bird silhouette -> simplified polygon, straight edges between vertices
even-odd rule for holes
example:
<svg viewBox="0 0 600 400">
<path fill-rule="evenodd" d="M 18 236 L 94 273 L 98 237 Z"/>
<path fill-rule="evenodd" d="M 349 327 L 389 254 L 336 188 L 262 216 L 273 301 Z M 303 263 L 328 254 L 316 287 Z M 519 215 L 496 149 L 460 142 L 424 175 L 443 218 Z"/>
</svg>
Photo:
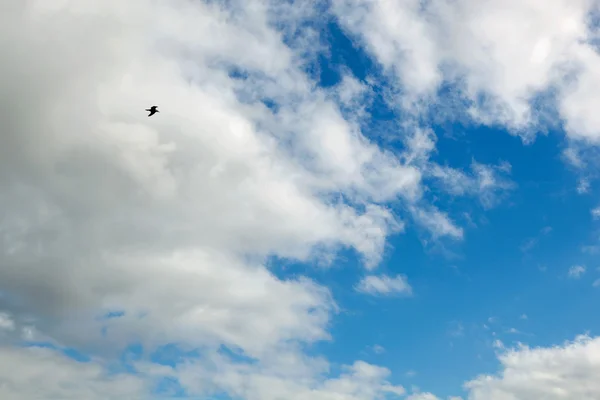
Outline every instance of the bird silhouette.
<svg viewBox="0 0 600 400">
<path fill-rule="evenodd" d="M 149 117 L 160 111 L 157 110 L 157 106 L 153 106 L 150 108 L 145 110 L 148 111 L 151 113 L 147 116 Z"/>
</svg>

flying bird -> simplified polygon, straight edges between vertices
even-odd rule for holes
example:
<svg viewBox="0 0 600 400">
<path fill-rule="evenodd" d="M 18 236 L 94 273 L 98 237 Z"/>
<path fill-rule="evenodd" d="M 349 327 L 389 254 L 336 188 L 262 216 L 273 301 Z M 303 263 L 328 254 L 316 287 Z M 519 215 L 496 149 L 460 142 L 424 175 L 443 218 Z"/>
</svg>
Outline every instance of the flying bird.
<svg viewBox="0 0 600 400">
<path fill-rule="evenodd" d="M 150 108 L 145 110 L 148 111 L 151 113 L 147 116 L 149 117 L 160 111 L 157 110 L 157 106 L 153 106 Z"/>
</svg>

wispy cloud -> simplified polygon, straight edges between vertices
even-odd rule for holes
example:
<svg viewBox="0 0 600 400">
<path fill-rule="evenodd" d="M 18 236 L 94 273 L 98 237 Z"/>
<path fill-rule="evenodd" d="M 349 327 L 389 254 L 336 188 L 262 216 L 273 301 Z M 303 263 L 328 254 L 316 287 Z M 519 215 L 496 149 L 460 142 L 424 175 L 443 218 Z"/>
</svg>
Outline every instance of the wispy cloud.
<svg viewBox="0 0 600 400">
<path fill-rule="evenodd" d="M 588 179 L 586 178 L 581 178 L 578 183 L 576 189 L 578 194 L 585 194 L 589 192 L 590 188 L 590 183 Z"/>
<path fill-rule="evenodd" d="M 549 226 L 544 226 L 546 227 L 541 228 L 539 232 L 536 236 L 526 239 L 521 246 L 521 251 L 525 253 L 528 252 L 537 246 L 542 238 L 550 234 L 553 230 L 553 228 Z"/>
<path fill-rule="evenodd" d="M 385 353 L 385 348 L 383 346 L 379 345 L 374 345 L 372 348 L 373 352 L 376 354 L 381 354 Z"/>
<path fill-rule="evenodd" d="M 396 275 L 394 278 L 386 275 L 377 276 L 373 275 L 369 275 L 362 278 L 356 286 L 357 291 L 365 294 L 386 296 L 401 295 L 410 296 L 413 292 L 412 288 L 409 284 L 406 277 L 402 275 Z"/>
<path fill-rule="evenodd" d="M 585 266 L 577 265 L 570 267 L 568 271 L 568 277 L 572 279 L 579 279 L 586 271 L 586 270 Z"/>
<path fill-rule="evenodd" d="M 455 337 L 459 337 L 464 336 L 465 330 L 463 325 L 462 322 L 458 321 L 451 321 L 449 324 L 448 329 L 447 331 L 449 336 Z"/>
</svg>

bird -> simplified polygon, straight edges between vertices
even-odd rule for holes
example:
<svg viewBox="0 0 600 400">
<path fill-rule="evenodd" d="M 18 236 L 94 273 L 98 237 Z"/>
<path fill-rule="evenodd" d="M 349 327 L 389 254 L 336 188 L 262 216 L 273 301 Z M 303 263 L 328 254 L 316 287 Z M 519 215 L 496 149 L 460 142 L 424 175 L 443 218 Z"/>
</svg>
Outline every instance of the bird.
<svg viewBox="0 0 600 400">
<path fill-rule="evenodd" d="M 156 105 L 153 106 L 148 109 L 145 110 L 148 111 L 151 113 L 147 116 L 149 117 L 159 112 Z"/>
</svg>

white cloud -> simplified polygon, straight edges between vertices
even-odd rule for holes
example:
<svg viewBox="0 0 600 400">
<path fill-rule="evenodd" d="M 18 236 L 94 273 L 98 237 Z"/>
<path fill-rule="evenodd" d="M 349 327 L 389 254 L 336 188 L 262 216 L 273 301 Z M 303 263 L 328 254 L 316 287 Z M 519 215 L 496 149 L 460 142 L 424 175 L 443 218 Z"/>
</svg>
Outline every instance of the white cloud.
<svg viewBox="0 0 600 400">
<path fill-rule="evenodd" d="M 424 6 L 417 0 L 398 2 L 374 2 L 367 0 L 335 0 L 334 8 L 343 27 L 353 33 L 387 70 L 394 74 L 406 93 L 406 98 L 400 99 L 400 103 L 433 97 L 443 81 L 457 82 L 463 94 L 472 104 L 469 114 L 485 124 L 500 124 L 513 129 L 529 139 L 539 131 L 539 126 L 546 122 L 555 123 L 557 119 L 550 111 L 555 104 L 570 137 L 596 142 L 600 136 L 600 120 L 593 111 L 598 108 L 597 92 L 600 82 L 596 74 L 600 58 L 594 48 L 595 30 L 589 27 L 588 15 L 594 8 L 595 2 L 591 0 L 558 0 L 551 3 L 541 0 L 480 1 L 468 0 L 451 1 L 435 0 Z M 505 27 L 508 20 L 515 28 L 507 32 Z"/>
<path fill-rule="evenodd" d="M 565 161 L 569 164 L 576 168 L 580 169 L 584 167 L 584 162 L 581 157 L 576 148 L 572 147 L 568 147 L 563 151 L 562 156 Z M 589 189 L 590 184 L 588 180 L 584 178 L 580 183 L 581 190 L 578 186 L 578 193 L 586 193 Z"/>
<path fill-rule="evenodd" d="M 406 400 L 440 400 L 440 398 L 431 393 L 425 392 L 427 393 L 419 393 L 413 394 L 407 397 Z"/>
<path fill-rule="evenodd" d="M 337 398 L 348 400 L 368 400 L 382 398 L 388 395 L 399 396 L 406 392 L 402 386 L 391 385 L 386 379 L 390 374 L 389 370 L 360 361 L 348 366 L 344 366 L 341 375 L 322 380 L 318 375 L 326 372 L 327 366 L 320 363 L 307 364 L 307 360 L 292 354 L 279 354 L 271 360 L 272 364 L 252 367 L 231 362 L 223 357 L 214 356 L 205 363 L 186 363 L 174 370 L 173 375 L 178 377 L 179 381 L 191 396 L 204 396 L 225 391 L 234 397 L 250 400 L 274 400 L 284 398 L 296 400 L 307 400 L 311 399 L 322 400 Z"/>
<path fill-rule="evenodd" d="M 463 232 L 442 209 L 423 200 L 425 180 L 437 179 L 450 194 L 477 196 L 486 208 L 495 205 L 501 193 L 510 188 L 508 165 L 490 166 L 473 163 L 470 173 L 438 166 L 428 158 L 436 146 L 431 131 L 417 128 L 404 154 L 388 152 L 364 137 L 356 120 L 346 120 L 339 106 L 356 107 L 366 88 L 349 78 L 335 89 L 337 98 L 317 88 L 303 71 L 298 52 L 287 46 L 272 22 L 289 28 L 311 10 L 263 1 L 218 3 L 99 0 L 10 0 L 0 16 L 0 50 L 3 68 L 0 77 L 0 118 L 3 122 L 0 171 L 0 274 L 2 345 L 1 398 L 33 399 L 48 395 L 60 398 L 144 397 L 154 375 L 174 374 L 191 393 L 224 392 L 250 400 L 291 399 L 373 400 L 388 394 L 403 395 L 404 389 L 389 382 L 389 370 L 357 360 L 336 377 L 324 378 L 330 364 L 324 359 L 307 357 L 299 349 L 306 343 L 329 339 L 328 324 L 337 307 L 328 289 L 306 278 L 280 280 L 265 267 L 270 256 L 315 263 L 332 261 L 340 248 L 356 249 L 369 269 L 377 266 L 389 235 L 404 230 L 404 222 L 385 204 L 395 203 L 435 237 L 463 238 Z M 514 43 L 491 47 L 479 37 L 495 42 L 507 30 L 494 23 L 472 24 L 498 14 L 492 1 L 473 8 L 466 2 L 435 2 L 437 23 L 422 20 L 418 0 L 406 2 L 402 10 L 393 1 L 367 5 L 350 0 L 335 3 L 353 29 L 369 29 L 362 34 L 388 70 L 397 74 L 409 90 L 407 106 L 434 92 L 445 75 L 439 68 L 440 54 L 467 75 L 465 92 L 472 97 L 481 91 L 494 96 L 493 107 L 481 106 L 472 111 L 480 121 L 497 120 L 518 128 L 530 119 L 526 98 L 551 80 L 544 65 L 520 75 L 528 57 L 515 58 Z M 149 349 L 173 341 L 204 349 L 207 358 L 172 369 L 140 364 L 146 376 L 109 378 L 103 373 L 111 358 L 135 339 Z M 577 35 L 581 1 L 535 8 L 529 0 L 530 17 L 551 21 L 560 50 L 571 51 L 567 42 Z M 584 112 L 595 100 L 574 83 L 559 104 L 568 126 L 593 139 L 595 119 Z M 16 338 L 39 338 L 82 349 L 96 356 L 91 363 L 77 363 L 52 350 L 7 347 Z M 383 294 L 412 292 L 405 278 L 370 275 L 363 282 L 368 290 Z M 234 361 L 217 354 L 221 344 L 253 359 L 254 363 Z M 524 10 L 517 2 L 509 2 L 503 15 L 511 20 Z M 573 52 L 593 65 L 595 58 L 578 41 Z M 557 15 L 573 15 L 574 24 L 554 27 Z M 159 104 L 160 114 L 149 119 L 143 110 L 151 104 Z M 125 314 L 109 320 L 98 318 L 115 309 Z M 308 33 L 293 46 L 315 45 Z M 582 77 L 592 84 L 596 82 L 584 63 Z M 504 73 L 502 61 L 518 62 Z M 544 58 L 544 37 L 535 57 Z M 276 111 L 262 104 L 263 98 L 274 104 Z M 448 32 L 441 46 L 435 41 Z M 439 48 L 457 52 L 450 57 Z"/>
<path fill-rule="evenodd" d="M 465 330 L 463 324 L 459 321 L 451 321 L 449 324 L 448 334 L 453 337 L 459 337 L 464 336 Z"/>
<path fill-rule="evenodd" d="M 578 194 L 585 194 L 589 192 L 590 188 L 590 184 L 589 179 L 585 178 L 583 178 L 579 180 L 579 181 L 576 189 Z"/>
<path fill-rule="evenodd" d="M 569 268 L 568 275 L 568 277 L 574 279 L 578 279 L 586 272 L 586 268 L 583 266 L 577 265 Z"/>
<path fill-rule="evenodd" d="M 574 341 L 560 346 L 545 348 L 531 348 L 524 346 L 502 352 L 499 357 L 502 369 L 498 375 L 482 375 L 464 385 L 469 392 L 468 400 L 485 400 L 526 399 L 535 398 L 553 400 L 590 400 L 600 398 L 600 385 L 597 380 L 600 373 L 600 339 L 581 336 Z"/>
<path fill-rule="evenodd" d="M 385 204 L 392 203 L 439 236 L 462 236 L 462 230 L 423 199 L 422 165 L 409 163 L 406 154 L 394 154 L 367 140 L 356 121 L 346 120 L 334 96 L 321 90 L 304 74 L 298 52 L 287 46 L 272 22 L 290 21 L 310 11 L 262 1 L 233 1 L 229 6 L 177 0 L 167 3 L 144 0 L 86 0 L 79 2 L 28 0 L 9 2 L 0 19 L 0 45 L 3 69 L 0 75 L 0 118 L 3 122 L 3 143 L 0 150 L 0 256 L 3 344 L 22 339 L 42 339 L 90 353 L 96 361 L 82 365 L 49 351 L 5 348 L 15 362 L 25 366 L 39 364 L 41 371 L 64 370 L 53 387 L 51 380 L 10 385 L 7 398 L 35 398 L 38 393 L 56 393 L 56 397 L 94 398 L 85 393 L 106 397 L 134 397 L 148 389 L 137 377 L 106 386 L 101 370 L 133 340 L 150 350 L 173 341 L 212 354 L 223 345 L 255 360 L 255 364 L 219 359 L 203 360 L 175 374 L 189 386 L 202 393 L 195 382 L 216 382 L 222 390 L 252 398 L 333 398 L 371 400 L 385 393 L 402 394 L 404 389 L 387 382 L 388 370 L 357 361 L 339 378 L 323 379 L 325 360 L 308 358 L 298 350 L 303 344 L 329 339 L 328 324 L 337 307 L 328 289 L 306 278 L 280 279 L 266 268 L 270 256 L 306 262 L 332 262 L 340 248 L 356 249 L 369 269 L 377 266 L 389 235 L 404 230 L 404 221 Z M 348 79 L 335 92 L 343 106 L 355 107 L 365 88 Z M 404 277 L 382 277 L 376 290 L 408 294 L 412 291 Z M 149 119 L 143 109 L 157 104 L 161 113 Z M 289 354 L 290 365 L 285 370 L 275 355 Z M 99 318 L 112 310 L 124 313 L 116 318 Z M 275 105 L 272 110 L 261 102 L 265 98 Z M 218 373 L 210 369 L 216 363 L 224 369 Z M 71 392 L 66 383 L 76 381 Z"/>
<path fill-rule="evenodd" d="M 383 346 L 379 345 L 374 345 L 372 349 L 375 354 L 383 354 L 385 352 L 385 348 Z"/>
<path fill-rule="evenodd" d="M 33 316 L 37 329 L 59 340 L 83 345 L 100 339 L 100 327 L 107 325 L 113 346 L 121 346 L 136 336 L 153 343 L 180 339 L 197 345 L 225 343 L 257 355 L 276 343 L 292 340 L 312 341 L 329 338 L 325 328 L 334 304 L 327 290 L 305 279 L 281 281 L 262 265 L 269 255 L 308 261 L 334 254 L 341 247 L 352 247 L 362 254 L 368 266 L 376 266 L 388 234 L 399 231 L 403 223 L 379 202 L 401 198 L 412 199 L 418 192 L 421 174 L 363 138 L 357 127 L 343 119 L 335 103 L 314 88 L 294 60 L 294 53 L 282 43 L 281 35 L 266 23 L 272 11 L 265 3 L 255 2 L 255 7 L 235 8 L 245 18 L 229 18 L 230 11 L 204 4 L 181 1 L 160 4 L 144 0 L 67 2 L 34 0 L 15 3 L 1 16 L 2 36 L 12 40 L 0 42 L 5 66 L 0 81 L 2 97 L 1 117 L 5 124 L 0 160 L 1 256 L 0 289 L 20 301 L 20 312 Z M 95 318 L 112 309 L 124 310 L 126 316 L 105 322 Z M 227 68 L 234 65 L 250 74 L 245 81 L 227 76 Z M 257 100 L 262 96 L 273 98 L 281 109 L 275 115 Z M 158 104 L 161 113 L 149 119 L 143 111 L 150 104 Z M 351 204 L 334 200 L 342 192 Z"/>
<path fill-rule="evenodd" d="M 600 279 L 596 279 L 593 283 L 592 286 L 595 287 L 600 287 Z"/>
<path fill-rule="evenodd" d="M 447 236 L 453 239 L 463 239 L 463 229 L 455 225 L 450 219 L 446 213 L 435 208 L 432 207 L 428 209 L 416 208 L 413 209 L 413 216 L 417 222 L 430 231 L 435 238 L 443 236 Z"/>
<path fill-rule="evenodd" d="M 509 328 L 504 332 L 511 334 L 521 334 L 522 332 L 517 329 L 513 327 Z"/>
<path fill-rule="evenodd" d="M 520 248 L 522 252 L 527 252 L 531 250 L 538 245 L 542 236 L 546 236 L 550 234 L 552 232 L 553 228 L 549 226 L 547 226 L 542 228 L 537 236 L 526 239 L 523 243 Z"/>
<path fill-rule="evenodd" d="M 356 285 L 356 290 L 363 293 L 374 295 L 383 295 L 387 296 L 399 294 L 412 296 L 412 288 L 409 284 L 405 276 L 401 275 L 396 275 L 394 278 L 386 275 L 377 276 L 373 275 L 369 275 L 362 278 L 360 282 Z"/>
<path fill-rule="evenodd" d="M 110 398 L 115 399 L 131 398 L 133 399 L 142 398 L 149 388 L 147 381 L 140 377 L 123 374 L 108 375 L 105 370 L 105 366 L 95 361 L 87 362 L 77 362 L 53 350 L 45 348 L 14 348 L 0 347 L 0 394 L 0 398 L 8 400 L 31 400 L 43 398 L 52 398 L 68 400 L 82 399 L 97 400 Z"/>
<path fill-rule="evenodd" d="M 591 210 L 591 214 L 594 220 L 595 219 L 599 219 L 600 217 L 600 207 L 597 207 Z"/>
<path fill-rule="evenodd" d="M 510 171 L 510 164 L 504 164 L 494 167 L 481 164 L 474 161 L 471 166 L 472 171 L 472 177 L 459 170 L 448 167 L 434 166 L 431 171 L 432 177 L 439 180 L 443 189 L 454 195 L 472 195 L 478 197 L 485 208 L 491 208 L 497 205 L 498 203 L 507 192 L 515 187 L 515 184 L 505 176 L 507 169 Z"/>
<path fill-rule="evenodd" d="M 498 205 L 508 192 L 516 187 L 515 183 L 511 181 L 509 177 L 512 167 L 509 162 L 502 162 L 495 166 L 482 164 L 472 159 L 470 167 L 470 173 L 446 165 L 442 166 L 432 161 L 430 157 L 436 150 L 437 137 L 431 129 L 416 129 L 404 138 L 405 145 L 408 150 L 405 156 L 408 164 L 420 166 L 423 173 L 424 179 L 433 181 L 434 187 L 455 196 L 472 196 L 478 198 L 483 207 L 489 209 Z"/>
</svg>

